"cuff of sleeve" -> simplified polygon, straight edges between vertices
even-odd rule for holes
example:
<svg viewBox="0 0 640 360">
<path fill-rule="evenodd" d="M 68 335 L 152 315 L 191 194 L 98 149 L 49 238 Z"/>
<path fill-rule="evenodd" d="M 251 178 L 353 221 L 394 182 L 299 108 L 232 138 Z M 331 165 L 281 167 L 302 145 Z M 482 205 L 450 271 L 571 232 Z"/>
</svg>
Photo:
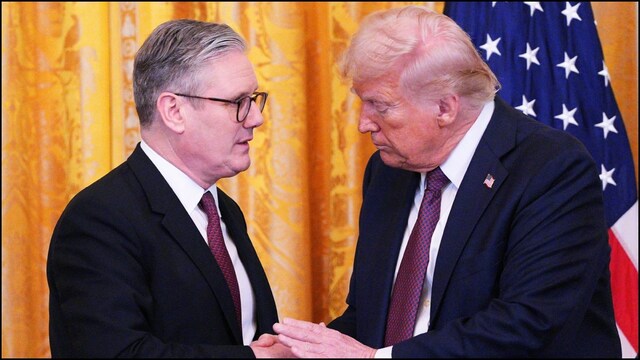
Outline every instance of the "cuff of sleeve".
<svg viewBox="0 0 640 360">
<path fill-rule="evenodd" d="M 392 346 L 391 346 L 380 349 L 378 349 L 375 353 L 374 358 L 392 358 Z"/>
</svg>

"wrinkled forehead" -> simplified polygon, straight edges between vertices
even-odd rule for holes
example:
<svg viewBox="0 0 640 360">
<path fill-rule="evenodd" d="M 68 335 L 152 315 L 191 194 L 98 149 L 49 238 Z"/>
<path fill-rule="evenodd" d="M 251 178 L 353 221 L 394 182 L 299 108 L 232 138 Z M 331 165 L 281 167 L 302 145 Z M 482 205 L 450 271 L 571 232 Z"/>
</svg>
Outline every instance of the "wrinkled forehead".
<svg viewBox="0 0 640 360">
<path fill-rule="evenodd" d="M 220 57 L 210 60 L 203 64 L 197 75 L 198 81 L 202 88 L 214 88 L 227 95 L 246 95 L 255 91 L 258 85 L 257 78 L 252 64 L 246 54 L 240 51 L 234 51 Z"/>
<path fill-rule="evenodd" d="M 399 86 L 398 76 L 386 76 L 377 78 L 363 80 L 353 81 L 351 89 L 351 92 L 355 94 L 363 100 L 372 99 L 379 100 L 396 98 L 401 94 Z"/>
</svg>

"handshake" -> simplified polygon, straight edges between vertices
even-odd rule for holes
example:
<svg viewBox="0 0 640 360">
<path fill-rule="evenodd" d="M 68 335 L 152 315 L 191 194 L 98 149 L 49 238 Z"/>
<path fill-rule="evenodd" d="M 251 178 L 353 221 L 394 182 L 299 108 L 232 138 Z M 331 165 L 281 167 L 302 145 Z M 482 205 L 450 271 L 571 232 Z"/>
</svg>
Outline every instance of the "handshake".
<svg viewBox="0 0 640 360">
<path fill-rule="evenodd" d="M 310 322 L 285 318 L 280 322 L 274 324 L 273 329 L 277 335 L 267 334 L 261 335 L 259 339 L 251 343 L 250 346 L 257 358 L 290 358 L 294 357 L 303 358 L 373 358 L 377 350 L 367 346 L 348 336 L 343 334 L 336 330 L 327 328 L 324 323 L 317 324 Z"/>
</svg>

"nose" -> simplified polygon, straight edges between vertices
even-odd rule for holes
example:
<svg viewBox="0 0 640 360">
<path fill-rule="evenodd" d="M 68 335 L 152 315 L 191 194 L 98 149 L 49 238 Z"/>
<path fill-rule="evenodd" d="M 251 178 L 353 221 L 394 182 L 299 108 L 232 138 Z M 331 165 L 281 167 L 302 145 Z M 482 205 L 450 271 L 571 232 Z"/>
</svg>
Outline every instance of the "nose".
<svg viewBox="0 0 640 360">
<path fill-rule="evenodd" d="M 259 107 L 254 103 L 253 103 L 250 108 L 249 112 L 244 122 L 242 123 L 245 128 L 253 128 L 261 126 L 264 122 L 264 118 L 262 113 L 260 111 Z"/>
<path fill-rule="evenodd" d="M 364 133 L 371 132 L 375 132 L 379 130 L 379 126 L 364 112 L 366 111 L 361 111 L 360 113 L 358 127 L 358 131 L 364 134 Z"/>
</svg>

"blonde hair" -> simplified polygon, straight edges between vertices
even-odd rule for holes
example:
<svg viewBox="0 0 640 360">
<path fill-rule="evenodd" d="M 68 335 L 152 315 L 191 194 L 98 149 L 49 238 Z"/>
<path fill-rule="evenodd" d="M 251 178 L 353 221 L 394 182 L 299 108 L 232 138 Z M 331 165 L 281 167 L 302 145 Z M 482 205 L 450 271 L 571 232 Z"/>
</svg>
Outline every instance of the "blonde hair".
<svg viewBox="0 0 640 360">
<path fill-rule="evenodd" d="M 483 61 L 466 32 L 448 17 L 420 6 L 408 6 L 375 12 L 365 18 L 339 62 L 338 67 L 342 76 L 355 82 L 375 79 L 388 75 L 390 71 L 398 70 L 401 89 L 407 94 L 419 98 L 429 98 L 436 99 L 447 94 L 454 93 L 468 100 L 471 106 L 480 106 L 485 102 L 493 99 L 500 86 L 496 77 L 487 64 Z"/>
</svg>

